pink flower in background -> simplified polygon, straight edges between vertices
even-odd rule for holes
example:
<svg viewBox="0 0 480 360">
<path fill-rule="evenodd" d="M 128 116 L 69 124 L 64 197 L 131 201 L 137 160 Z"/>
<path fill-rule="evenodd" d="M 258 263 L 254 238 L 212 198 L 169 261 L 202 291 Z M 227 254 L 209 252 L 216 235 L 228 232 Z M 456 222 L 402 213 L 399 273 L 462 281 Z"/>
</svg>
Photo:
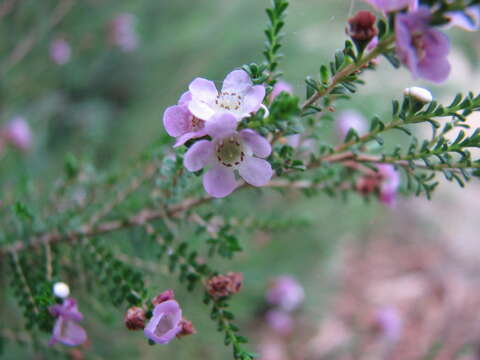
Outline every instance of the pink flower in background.
<svg viewBox="0 0 480 360">
<path fill-rule="evenodd" d="M 85 330 L 77 323 L 83 319 L 83 315 L 78 310 L 76 301 L 72 298 L 68 298 L 60 305 L 55 305 L 50 307 L 49 310 L 52 315 L 57 318 L 53 330 L 52 336 L 48 345 L 52 345 L 58 342 L 68 346 L 76 346 L 82 344 L 87 340 L 87 336 Z"/>
<path fill-rule="evenodd" d="M 167 344 L 177 336 L 182 330 L 182 311 L 178 303 L 174 300 L 168 300 L 155 306 L 152 317 L 144 329 L 145 336 L 156 343 L 161 344 Z"/>
<path fill-rule="evenodd" d="M 269 310 L 265 315 L 265 320 L 268 326 L 277 333 L 285 336 L 291 333 L 294 327 L 294 321 L 290 314 L 284 311 L 280 310 Z"/>
<path fill-rule="evenodd" d="M 237 118 L 231 113 L 220 113 L 211 118 L 205 125 L 206 133 L 212 137 L 212 141 L 206 140 L 201 140 L 192 145 L 184 156 L 184 165 L 190 171 L 194 172 L 210 165 L 209 170 L 203 175 L 203 184 L 207 193 L 214 197 L 220 198 L 229 195 L 236 187 L 235 170 L 249 184 L 255 186 L 263 186 L 267 184 L 273 175 L 273 171 L 269 162 L 263 159 L 271 154 L 271 145 L 267 140 L 252 130 L 246 129 L 236 132 Z"/>
<path fill-rule="evenodd" d="M 190 83 L 189 88 L 192 98 L 188 103 L 188 107 L 191 113 L 198 118 L 207 121 L 214 117 L 214 115 L 221 113 L 227 113 L 233 115 L 238 121 L 258 111 L 265 96 L 265 88 L 261 85 L 254 85 L 246 72 L 242 70 L 234 70 L 227 75 L 223 83 L 222 90 L 218 92 L 214 82 L 203 78 L 196 78 Z"/>
<path fill-rule="evenodd" d="M 293 92 L 293 87 L 288 83 L 282 80 L 278 80 L 280 81 L 277 81 L 272 90 L 272 91 L 269 96 L 271 102 L 272 101 L 277 97 L 277 96 L 283 92 L 290 94 L 294 93 Z"/>
<path fill-rule="evenodd" d="M 446 13 L 446 15 L 449 20 L 448 27 L 458 27 L 464 30 L 469 31 L 478 31 L 480 28 L 480 5 L 475 5 L 468 7 L 463 11 L 455 11 Z"/>
<path fill-rule="evenodd" d="M 61 38 L 59 38 L 52 41 L 50 45 L 50 57 L 55 63 L 59 65 L 63 65 L 69 62 L 71 55 L 71 48 L 68 42 Z"/>
<path fill-rule="evenodd" d="M 377 167 L 379 171 L 380 179 L 381 183 L 379 189 L 379 198 L 382 203 L 390 207 L 394 207 L 396 202 L 396 198 L 399 186 L 400 186 L 400 175 L 393 165 L 389 164 L 378 164 Z"/>
<path fill-rule="evenodd" d="M 110 41 L 113 45 L 117 46 L 122 50 L 126 52 L 130 52 L 134 50 L 138 47 L 138 36 L 135 27 L 136 19 L 135 15 L 128 13 L 124 13 L 116 16 L 111 22 L 109 28 L 109 37 Z"/>
<path fill-rule="evenodd" d="M 395 26 L 397 54 L 402 63 L 408 67 L 415 79 L 422 78 L 436 83 L 440 83 L 446 80 L 450 72 L 451 68 L 447 58 L 449 52 L 450 46 L 448 37 L 440 31 L 430 26 L 431 15 L 429 9 L 425 7 L 421 7 L 417 11 L 409 13 L 397 15 Z"/>
<path fill-rule="evenodd" d="M 204 127 L 206 122 L 194 116 L 188 109 L 188 103 L 192 98 L 190 92 L 185 92 L 179 100 L 178 105 L 170 106 L 165 110 L 163 118 L 163 123 L 166 130 L 169 135 L 176 138 L 176 142 L 174 147 L 182 146 L 187 141 L 193 138 L 201 137 L 206 135 Z"/>
<path fill-rule="evenodd" d="M 344 140 L 348 133 L 350 129 L 355 130 L 359 136 L 364 135 L 367 131 L 367 123 L 365 118 L 359 113 L 353 110 L 346 110 L 339 113 L 337 117 L 335 122 L 337 135 L 342 140 Z"/>
<path fill-rule="evenodd" d="M 30 149 L 32 145 L 33 139 L 32 133 L 30 127 L 28 123 L 24 118 L 20 116 L 16 116 L 9 121 L 0 131 L 1 133 L 1 137 L 8 143 L 19 150 L 26 151 Z"/>
<path fill-rule="evenodd" d="M 410 10 L 415 10 L 418 6 L 418 0 L 363 0 L 373 6 L 378 10 L 386 13 L 396 11 L 402 10 L 407 8 Z"/>
<path fill-rule="evenodd" d="M 387 341 L 392 342 L 396 342 L 400 338 L 402 331 L 403 324 L 402 319 L 399 312 L 396 308 L 392 307 L 386 307 L 377 311 L 376 316 L 376 321 L 382 333 L 382 335 Z"/>
<path fill-rule="evenodd" d="M 303 303 L 305 295 L 303 287 L 291 276 L 279 276 L 273 280 L 268 290 L 267 289 L 266 299 L 269 304 L 276 306 L 285 311 L 292 311 L 296 309 Z"/>
</svg>

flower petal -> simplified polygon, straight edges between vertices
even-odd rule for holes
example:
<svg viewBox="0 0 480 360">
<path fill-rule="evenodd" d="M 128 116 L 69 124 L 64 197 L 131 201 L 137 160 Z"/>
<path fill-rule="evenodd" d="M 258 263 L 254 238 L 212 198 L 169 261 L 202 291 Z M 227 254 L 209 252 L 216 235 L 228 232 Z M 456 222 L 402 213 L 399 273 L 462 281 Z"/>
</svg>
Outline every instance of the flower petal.
<svg viewBox="0 0 480 360">
<path fill-rule="evenodd" d="M 192 116 L 187 107 L 185 106 L 174 105 L 169 107 L 165 110 L 163 118 L 163 122 L 165 129 L 169 135 L 173 137 L 177 137 L 186 133 L 190 131 L 191 123 L 191 118 Z"/>
<path fill-rule="evenodd" d="M 191 91 L 186 91 L 188 92 L 183 93 L 180 98 L 178 102 L 178 105 L 188 105 L 188 103 L 192 100 L 192 96 L 190 92 Z"/>
<path fill-rule="evenodd" d="M 213 143 L 207 140 L 201 140 L 196 142 L 191 146 L 187 152 L 184 157 L 184 165 L 189 171 L 194 172 L 199 170 L 206 166 L 211 161 L 213 154 Z"/>
<path fill-rule="evenodd" d="M 196 132 L 189 132 L 182 135 L 178 137 L 174 145 L 172 146 L 175 148 L 180 146 L 184 144 L 189 140 L 195 138 L 203 137 L 203 136 L 207 135 L 205 130 L 203 129 Z"/>
<path fill-rule="evenodd" d="M 252 157 L 247 156 L 243 162 L 238 168 L 240 174 L 243 179 L 248 183 L 254 186 L 263 186 L 267 184 L 270 180 L 273 175 L 273 171 L 271 166 L 269 162 L 263 159 Z"/>
<path fill-rule="evenodd" d="M 207 104 L 203 102 L 199 101 L 198 102 L 195 98 L 188 103 L 188 108 L 193 115 L 200 119 L 207 121 L 215 114 L 215 111 Z"/>
<path fill-rule="evenodd" d="M 253 154 L 259 157 L 264 158 L 268 157 L 271 152 L 271 146 L 269 142 L 263 137 L 254 131 L 250 129 L 245 129 L 240 131 L 240 135 L 245 144 L 252 150 Z"/>
<path fill-rule="evenodd" d="M 50 340 L 50 344 L 54 344 L 58 342 L 68 346 L 76 346 L 81 344 L 85 342 L 87 338 L 87 335 L 85 330 L 73 320 L 67 319 L 61 316 L 56 320 L 53 331 L 52 337 Z"/>
<path fill-rule="evenodd" d="M 233 192 L 237 185 L 233 171 L 233 170 L 219 164 L 216 164 L 204 175 L 203 180 L 203 184 L 205 189 L 207 193 L 213 197 L 220 198 L 227 196 Z"/>
<path fill-rule="evenodd" d="M 223 82 L 222 92 L 227 91 L 232 91 L 236 93 L 242 93 L 252 86 L 252 82 L 247 72 L 243 70 L 234 70 L 227 75 Z"/>
<path fill-rule="evenodd" d="M 190 83 L 189 88 L 192 98 L 206 103 L 211 103 L 217 98 L 218 92 L 215 85 L 212 81 L 202 78 L 196 78 Z"/>
<path fill-rule="evenodd" d="M 265 96 L 265 87 L 261 85 L 257 85 L 252 87 L 246 92 L 243 100 L 243 104 L 242 111 L 247 114 L 257 111 L 260 107 Z"/>
<path fill-rule="evenodd" d="M 237 118 L 233 114 L 227 113 L 219 113 L 214 116 L 208 121 L 205 124 L 205 132 L 213 138 L 220 138 L 225 137 L 231 134 L 236 131 L 237 125 Z"/>
</svg>

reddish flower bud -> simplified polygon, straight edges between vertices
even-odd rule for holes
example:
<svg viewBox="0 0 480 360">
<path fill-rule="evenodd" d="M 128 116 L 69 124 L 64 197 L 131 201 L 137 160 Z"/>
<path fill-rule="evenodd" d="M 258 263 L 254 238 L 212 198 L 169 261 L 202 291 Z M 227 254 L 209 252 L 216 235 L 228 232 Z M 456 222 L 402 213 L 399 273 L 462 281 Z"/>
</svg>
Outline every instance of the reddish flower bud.
<svg viewBox="0 0 480 360">
<path fill-rule="evenodd" d="M 237 293 L 241 289 L 243 281 L 243 274 L 230 272 L 226 275 L 219 275 L 215 276 L 208 280 L 206 285 L 208 293 L 215 298 L 225 297 Z"/>
<path fill-rule="evenodd" d="M 178 338 L 198 333 L 197 332 L 192 323 L 192 322 L 184 318 L 180 321 L 181 331 L 175 336 Z"/>
<path fill-rule="evenodd" d="M 157 305 L 164 302 L 171 300 L 173 300 L 175 296 L 173 290 L 169 289 L 156 296 L 153 300 L 152 298 L 152 304 L 156 306 Z"/>
<path fill-rule="evenodd" d="M 146 320 L 145 313 L 144 309 L 137 307 L 133 307 L 129 308 L 126 313 L 124 319 L 125 326 L 130 330 L 139 330 L 144 329 Z"/>
<path fill-rule="evenodd" d="M 241 290 L 243 283 L 243 275 L 244 274 L 240 273 L 231 272 L 226 275 L 229 277 L 231 281 L 230 286 L 230 292 L 233 294 L 237 293 Z"/>
<path fill-rule="evenodd" d="M 363 195 L 367 195 L 372 193 L 377 190 L 380 184 L 381 180 L 380 176 L 378 175 L 365 175 L 358 179 L 357 183 L 356 184 L 356 191 Z"/>
<path fill-rule="evenodd" d="M 361 48 L 362 52 L 365 47 L 378 33 L 376 26 L 376 17 L 371 12 L 367 11 L 359 11 L 356 15 L 350 18 L 348 22 L 349 23 L 349 27 L 347 31 L 350 36 L 357 46 Z"/>
</svg>

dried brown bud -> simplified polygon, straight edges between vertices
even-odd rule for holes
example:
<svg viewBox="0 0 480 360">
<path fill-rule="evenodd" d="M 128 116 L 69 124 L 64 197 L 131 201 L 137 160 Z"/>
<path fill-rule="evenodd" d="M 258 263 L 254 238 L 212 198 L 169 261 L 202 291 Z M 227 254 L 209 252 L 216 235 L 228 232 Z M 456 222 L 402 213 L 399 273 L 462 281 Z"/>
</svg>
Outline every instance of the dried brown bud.
<svg viewBox="0 0 480 360">
<path fill-rule="evenodd" d="M 375 15 L 368 11 L 359 11 L 356 15 L 350 18 L 348 22 L 349 26 L 348 33 L 352 39 L 356 42 L 363 42 L 365 47 L 378 33 L 375 23 L 376 23 L 376 19 Z"/>
<path fill-rule="evenodd" d="M 126 327 L 130 330 L 139 330 L 144 329 L 146 320 L 145 313 L 144 309 L 143 309 L 139 307 L 132 307 L 127 310 L 127 311 L 124 318 L 124 322 Z"/>
<path fill-rule="evenodd" d="M 208 293 L 215 298 L 225 297 L 239 292 L 242 286 L 243 282 L 243 274 L 231 272 L 226 275 L 219 275 L 215 276 L 208 280 L 206 285 Z"/>
<path fill-rule="evenodd" d="M 180 323 L 180 324 L 182 328 L 180 332 L 175 336 L 178 338 L 198 333 L 197 332 L 192 323 L 192 322 L 184 318 L 183 318 Z"/>
<path fill-rule="evenodd" d="M 156 296 L 153 300 L 152 298 L 152 304 L 156 306 L 157 305 L 164 302 L 174 299 L 175 296 L 173 290 L 169 289 Z"/>
<path fill-rule="evenodd" d="M 359 179 L 356 184 L 356 188 L 357 192 L 363 195 L 367 195 L 372 193 L 377 190 L 379 186 L 381 181 L 381 177 L 379 175 L 373 174 L 365 175 L 360 178 Z"/>
</svg>

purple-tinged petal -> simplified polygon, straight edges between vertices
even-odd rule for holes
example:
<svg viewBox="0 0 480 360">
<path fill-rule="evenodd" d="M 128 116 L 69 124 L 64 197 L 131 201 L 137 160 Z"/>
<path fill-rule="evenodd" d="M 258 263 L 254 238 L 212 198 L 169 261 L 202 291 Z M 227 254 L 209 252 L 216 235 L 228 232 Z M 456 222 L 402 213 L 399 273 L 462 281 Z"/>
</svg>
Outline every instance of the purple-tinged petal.
<svg viewBox="0 0 480 360">
<path fill-rule="evenodd" d="M 238 168 L 240 176 L 249 184 L 255 186 L 263 186 L 267 184 L 270 180 L 273 175 L 273 171 L 271 166 L 269 162 L 263 159 L 257 158 L 256 157 L 246 156 L 244 160 Z"/>
<path fill-rule="evenodd" d="M 284 311 L 278 310 L 269 310 L 265 315 L 266 322 L 270 328 L 281 335 L 287 335 L 291 333 L 294 327 L 294 322 L 290 314 Z"/>
<path fill-rule="evenodd" d="M 265 96 L 265 89 L 263 85 L 257 85 L 248 89 L 244 96 L 243 103 L 242 111 L 247 114 L 257 112 L 260 107 Z"/>
<path fill-rule="evenodd" d="M 163 119 L 163 123 L 166 130 L 169 135 L 173 137 L 177 137 L 183 135 L 191 130 L 191 120 L 192 116 L 187 107 L 185 106 L 174 105 L 167 108 L 164 113 Z"/>
<path fill-rule="evenodd" d="M 243 70 L 234 70 L 227 75 L 223 82 L 222 92 L 228 91 L 228 92 L 232 91 L 235 93 L 242 93 L 249 89 L 252 85 L 252 82 L 247 72 Z"/>
<path fill-rule="evenodd" d="M 190 92 L 191 91 L 186 91 L 188 92 L 183 93 L 178 101 L 178 105 L 188 105 L 188 103 L 192 100 L 192 96 Z"/>
<path fill-rule="evenodd" d="M 207 104 L 203 102 L 199 101 L 197 101 L 194 97 L 188 104 L 188 108 L 193 115 L 202 120 L 207 121 L 214 115 L 215 115 L 215 110 Z"/>
<path fill-rule="evenodd" d="M 205 132 L 213 138 L 222 138 L 228 136 L 236 131 L 237 125 L 237 118 L 233 114 L 227 113 L 219 113 L 214 116 L 208 121 L 205 124 Z"/>
<path fill-rule="evenodd" d="M 433 59 L 430 61 L 425 61 L 419 64 L 418 69 L 418 73 L 420 77 L 430 81 L 436 83 L 440 84 L 447 80 L 449 75 L 451 71 L 451 66 L 449 62 L 446 58 L 439 58 L 437 59 Z"/>
<path fill-rule="evenodd" d="M 219 164 L 216 164 L 204 175 L 203 180 L 203 184 L 205 189 L 207 193 L 213 197 L 220 198 L 226 197 L 233 192 L 237 185 L 233 171 L 233 170 Z"/>
<path fill-rule="evenodd" d="M 197 171 L 201 169 L 210 163 L 212 159 L 214 151 L 214 147 L 212 142 L 207 140 L 201 140 L 196 142 L 189 148 L 184 157 L 184 165 L 189 171 L 193 172 Z"/>
<path fill-rule="evenodd" d="M 305 292 L 303 287 L 294 277 L 287 275 L 275 277 L 271 283 L 266 294 L 266 299 L 268 303 L 281 309 L 284 311 L 290 312 L 295 310 L 303 303 L 305 296 Z"/>
<path fill-rule="evenodd" d="M 271 93 L 270 94 L 270 101 L 273 101 L 277 96 L 283 92 L 285 92 L 289 94 L 293 94 L 293 89 L 291 85 L 284 81 L 280 80 L 274 85 L 274 86 Z"/>
<path fill-rule="evenodd" d="M 263 137 L 254 131 L 250 129 L 245 129 L 240 131 L 240 135 L 243 141 L 251 150 L 253 154 L 261 158 L 265 158 L 269 156 L 271 152 L 271 146 L 269 142 Z"/>
<path fill-rule="evenodd" d="M 203 129 L 196 132 L 189 132 L 180 136 L 177 138 L 175 144 L 172 146 L 175 148 L 180 146 L 184 144 L 189 140 L 195 138 L 199 138 L 207 135 L 205 129 Z"/>
<path fill-rule="evenodd" d="M 418 0 L 363 0 L 370 4 L 379 10 L 385 12 L 385 13 L 390 12 L 396 11 L 408 8 L 411 10 L 415 10 L 418 6 Z"/>
<path fill-rule="evenodd" d="M 458 27 L 464 30 L 473 32 L 474 31 L 478 31 L 480 28 L 480 5 L 475 5 L 467 8 L 463 11 L 458 11 L 448 12 L 444 15 L 451 20 L 448 22 L 448 27 Z"/>
<path fill-rule="evenodd" d="M 196 78 L 191 82 L 189 86 L 189 90 L 192 96 L 192 98 L 202 102 L 209 103 L 214 102 L 218 94 L 215 84 L 211 81 L 203 78 Z"/>
<path fill-rule="evenodd" d="M 53 316 L 58 317 L 62 317 L 73 320 L 78 321 L 83 320 L 83 315 L 78 309 L 77 303 L 75 299 L 71 298 L 66 298 L 62 304 L 57 304 L 49 307 L 49 311 Z"/>
<path fill-rule="evenodd" d="M 173 340 L 181 330 L 182 311 L 178 303 L 174 300 L 170 300 L 156 305 L 153 311 L 153 316 L 145 327 L 144 332 L 145 336 L 156 343 L 161 344 L 166 344 Z"/>
<path fill-rule="evenodd" d="M 60 316 L 56 321 L 54 327 L 52 336 L 50 340 L 49 344 L 52 345 L 58 342 L 68 346 L 76 346 L 80 345 L 86 341 L 87 337 L 86 331 L 79 325 L 73 320 Z"/>
<path fill-rule="evenodd" d="M 351 129 L 356 130 L 357 134 L 361 136 L 365 134 L 367 130 L 367 123 L 364 117 L 359 113 L 355 111 L 351 110 L 347 110 L 340 112 L 336 118 L 336 131 L 340 139 L 344 140 L 350 130 Z"/>
</svg>

